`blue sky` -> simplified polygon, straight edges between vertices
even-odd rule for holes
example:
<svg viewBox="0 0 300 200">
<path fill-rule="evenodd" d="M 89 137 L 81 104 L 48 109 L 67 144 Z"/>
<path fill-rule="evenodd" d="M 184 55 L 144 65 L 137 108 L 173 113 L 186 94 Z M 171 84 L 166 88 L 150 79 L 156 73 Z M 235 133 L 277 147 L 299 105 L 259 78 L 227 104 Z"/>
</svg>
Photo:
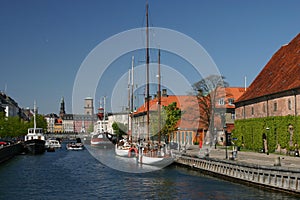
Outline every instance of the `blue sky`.
<svg viewBox="0 0 300 200">
<path fill-rule="evenodd" d="M 99 43 L 116 34 L 131 29 L 145 26 L 145 0 L 139 0 L 25 0 L 0 0 L 0 65 L 1 69 L 0 88 L 17 101 L 21 107 L 33 107 L 33 100 L 37 101 L 40 113 L 58 113 L 61 96 L 65 97 L 67 113 L 72 113 L 72 90 L 77 71 L 86 57 Z M 288 43 L 300 32 L 299 13 L 300 2 L 296 0 L 281 1 L 277 0 L 246 0 L 209 0 L 205 1 L 197 0 L 184 1 L 180 0 L 149 0 L 150 18 L 150 25 L 175 30 L 187 35 L 195 40 L 204 47 L 231 86 L 244 86 L 244 76 L 247 76 L 247 81 L 249 85 L 276 51 L 284 44 Z M 121 59 L 117 62 L 125 71 L 131 67 L 131 60 Z M 173 63 L 170 56 L 161 59 L 165 63 Z M 95 98 L 99 98 L 102 94 L 99 90 Z M 120 70 L 116 68 L 116 73 Z"/>
</svg>

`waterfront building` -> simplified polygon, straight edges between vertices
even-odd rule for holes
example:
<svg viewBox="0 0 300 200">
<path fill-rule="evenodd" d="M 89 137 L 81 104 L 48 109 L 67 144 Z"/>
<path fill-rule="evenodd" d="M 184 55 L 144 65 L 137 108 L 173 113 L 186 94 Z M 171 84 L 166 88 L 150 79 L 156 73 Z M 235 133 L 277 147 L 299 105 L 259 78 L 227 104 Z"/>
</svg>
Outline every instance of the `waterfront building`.
<svg viewBox="0 0 300 200">
<path fill-rule="evenodd" d="M 203 109 L 199 104 L 197 97 L 192 95 L 168 95 L 166 90 L 163 90 L 161 100 L 161 106 L 167 106 L 175 101 L 177 106 L 182 111 L 182 115 L 177 124 L 177 130 L 170 134 L 169 141 L 177 143 L 181 145 L 191 145 L 206 142 L 205 139 L 209 138 L 208 129 L 208 125 L 204 122 L 204 118 L 200 116 L 205 114 Z M 237 87 L 222 88 L 226 95 L 218 95 L 216 101 L 216 109 L 224 108 L 224 114 L 215 113 L 214 124 L 214 129 L 216 138 L 210 138 L 211 140 L 216 140 L 223 143 L 224 139 L 224 125 L 228 127 L 228 133 L 234 128 L 235 112 L 234 101 L 240 97 L 245 92 L 245 88 Z M 146 114 L 147 101 L 144 105 L 140 106 L 134 114 L 133 121 L 133 138 L 147 138 L 146 133 Z M 151 115 L 154 116 L 158 108 L 158 99 L 156 95 L 154 98 L 149 100 L 150 114 L 150 124 L 154 122 L 151 119 Z"/>
<path fill-rule="evenodd" d="M 55 122 L 57 121 L 58 117 L 55 113 L 51 113 L 44 116 L 45 120 L 46 118 L 47 126 L 47 131 L 48 133 L 52 133 L 56 132 L 54 130 Z"/>
<path fill-rule="evenodd" d="M 227 87 L 225 88 L 218 88 L 217 96 L 215 104 L 215 108 L 214 125 L 213 129 L 215 133 L 214 134 L 214 139 L 218 144 L 225 145 L 226 140 L 225 141 L 226 136 L 225 131 L 227 132 L 229 138 L 226 139 L 230 140 L 231 140 L 231 134 L 234 128 L 235 118 L 236 118 L 235 107 L 235 101 L 238 99 L 246 92 L 247 88 L 245 87 Z"/>
<path fill-rule="evenodd" d="M 59 119 L 55 120 L 54 127 L 54 133 L 63 133 L 62 119 L 61 118 L 57 118 Z"/>
<path fill-rule="evenodd" d="M 300 137 L 299 133 L 300 127 L 299 117 L 300 109 L 300 69 L 299 65 L 300 61 L 300 34 L 298 34 L 291 42 L 283 46 L 276 52 L 251 84 L 245 93 L 235 102 L 236 110 L 236 116 L 237 122 L 235 130 L 235 134 L 240 140 L 240 145 L 257 150 L 262 147 L 264 151 L 272 151 L 284 149 L 288 150 L 297 147 Z"/>
<path fill-rule="evenodd" d="M 0 111 L 3 110 L 1 111 L 5 112 L 5 116 L 8 117 L 20 116 L 21 114 L 21 108 L 19 107 L 17 102 L 9 96 L 4 93 L 5 92 L 0 92 Z"/>
<path fill-rule="evenodd" d="M 114 113 L 108 114 L 108 123 L 107 125 L 108 129 L 111 129 L 110 132 L 113 133 L 112 126 L 113 123 L 116 122 L 123 124 L 124 124 L 124 126 L 128 127 L 128 130 L 130 130 L 130 125 L 129 127 L 130 121 L 131 120 L 128 112 L 116 112 Z"/>
<path fill-rule="evenodd" d="M 78 114 L 73 114 L 74 126 L 74 132 L 79 133 L 89 133 L 93 131 L 94 124 L 97 120 L 97 116 L 94 114 L 95 115 Z"/>
<path fill-rule="evenodd" d="M 73 133 L 75 132 L 74 127 L 74 115 L 72 114 L 64 114 L 62 118 L 62 128 L 64 133 Z"/>
</svg>

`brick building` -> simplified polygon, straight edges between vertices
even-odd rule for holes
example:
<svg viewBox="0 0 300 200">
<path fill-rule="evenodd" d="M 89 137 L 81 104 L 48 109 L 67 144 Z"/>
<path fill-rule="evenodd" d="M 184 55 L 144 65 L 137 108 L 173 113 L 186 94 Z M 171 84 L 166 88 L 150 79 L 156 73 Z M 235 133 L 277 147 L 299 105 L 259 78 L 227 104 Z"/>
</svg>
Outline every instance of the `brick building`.
<svg viewBox="0 0 300 200">
<path fill-rule="evenodd" d="M 235 103 L 236 107 L 236 118 L 240 119 L 257 118 L 275 116 L 299 115 L 300 111 L 300 34 L 298 34 L 290 43 L 281 47 L 273 56 L 246 91 Z"/>
<path fill-rule="evenodd" d="M 300 34 L 298 34 L 291 42 L 283 46 L 277 51 L 251 84 L 245 93 L 235 102 L 236 110 L 236 121 L 234 133 L 235 137 L 239 138 L 239 144 L 253 150 L 262 150 L 268 153 L 270 151 L 276 151 L 280 153 L 284 150 L 286 152 L 299 148 L 298 144 L 300 141 L 300 122 L 299 118 L 300 108 Z"/>
</svg>

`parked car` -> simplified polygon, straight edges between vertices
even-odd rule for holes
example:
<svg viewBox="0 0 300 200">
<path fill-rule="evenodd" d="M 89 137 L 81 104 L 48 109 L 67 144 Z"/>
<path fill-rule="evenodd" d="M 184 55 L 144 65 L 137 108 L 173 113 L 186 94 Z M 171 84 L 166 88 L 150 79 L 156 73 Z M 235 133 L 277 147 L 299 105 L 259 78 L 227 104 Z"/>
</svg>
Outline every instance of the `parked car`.
<svg viewBox="0 0 300 200">
<path fill-rule="evenodd" d="M 5 146 L 10 145 L 10 143 L 6 141 L 0 139 L 0 146 Z"/>
</svg>

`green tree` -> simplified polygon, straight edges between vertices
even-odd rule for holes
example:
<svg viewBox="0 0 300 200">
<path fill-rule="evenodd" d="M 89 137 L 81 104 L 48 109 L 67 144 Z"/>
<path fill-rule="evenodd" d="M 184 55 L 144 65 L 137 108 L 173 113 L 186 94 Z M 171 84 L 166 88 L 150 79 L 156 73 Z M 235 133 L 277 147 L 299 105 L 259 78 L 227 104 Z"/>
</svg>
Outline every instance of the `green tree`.
<svg viewBox="0 0 300 200">
<path fill-rule="evenodd" d="M 171 135 L 169 134 L 177 130 L 177 123 L 180 118 L 181 118 L 182 112 L 177 106 L 177 104 L 175 101 L 167 106 L 163 106 L 162 117 L 163 121 L 164 119 L 164 124 L 162 124 L 162 128 L 160 132 L 161 134 L 161 138 L 164 138 L 166 139 Z"/>
<path fill-rule="evenodd" d="M 114 122 L 112 125 L 113 130 L 117 137 L 117 138 L 121 138 L 124 136 L 122 135 L 127 135 L 127 130 L 128 132 L 126 125 L 123 124 L 118 122 Z"/>
<path fill-rule="evenodd" d="M 30 126 L 31 125 L 29 122 L 25 121 L 19 117 L 18 116 L 10 117 L 5 117 L 3 113 L 1 113 L 0 116 L 0 137 L 14 137 L 23 136 L 27 134 L 27 130 Z M 40 122 L 41 120 L 40 124 L 43 124 L 42 127 L 47 127 L 47 124 L 43 117 L 41 117 Z M 33 124 L 32 122 L 32 126 L 33 128 Z"/>
</svg>

